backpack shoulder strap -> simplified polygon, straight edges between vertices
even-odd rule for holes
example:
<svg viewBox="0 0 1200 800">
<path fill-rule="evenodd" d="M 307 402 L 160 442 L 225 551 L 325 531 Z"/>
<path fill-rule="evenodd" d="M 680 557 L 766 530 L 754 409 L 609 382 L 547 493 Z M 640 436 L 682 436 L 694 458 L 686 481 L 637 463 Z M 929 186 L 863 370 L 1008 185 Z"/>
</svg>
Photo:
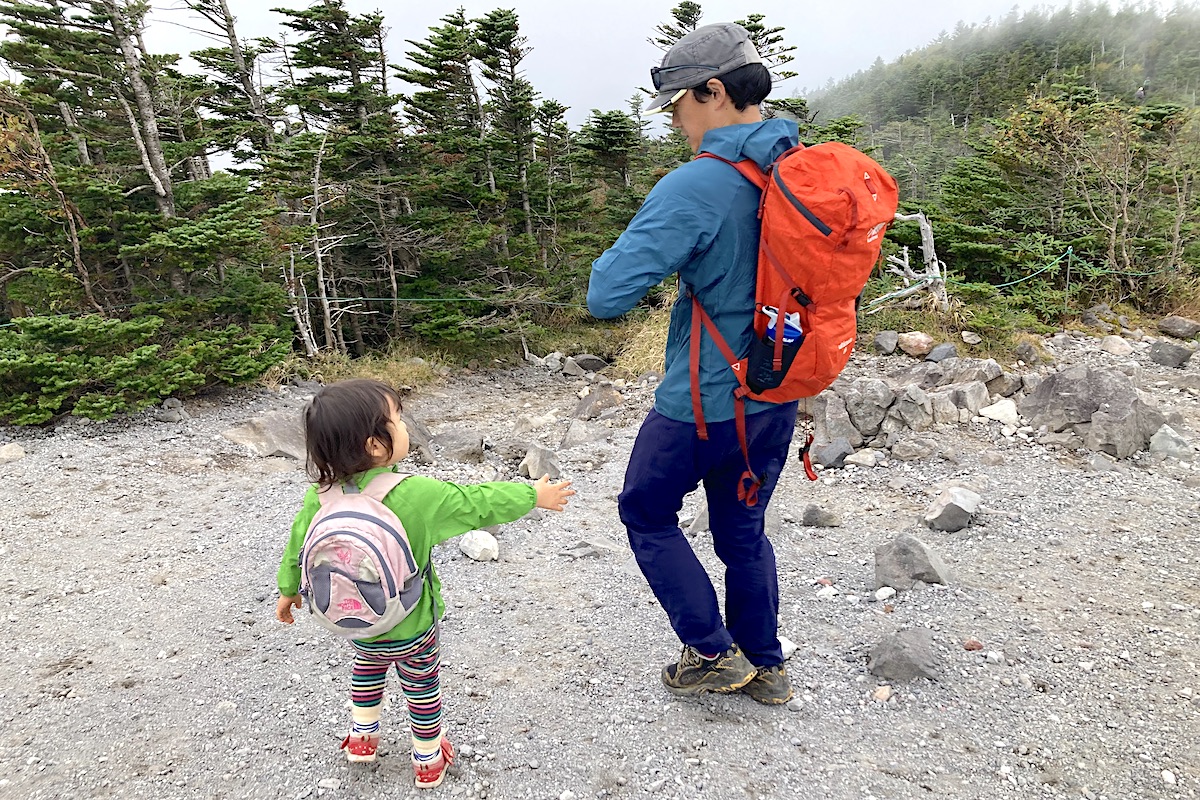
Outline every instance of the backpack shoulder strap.
<svg viewBox="0 0 1200 800">
<path fill-rule="evenodd" d="M 761 190 L 765 190 L 768 183 L 768 176 L 757 163 L 749 159 L 735 162 L 708 152 L 698 154 L 697 158 L 711 158 L 726 163 L 733 167 L 748 180 Z"/>
<path fill-rule="evenodd" d="M 363 488 L 361 493 L 382 503 L 387 494 L 404 480 L 412 475 L 412 473 L 400 473 L 387 471 L 374 477 L 367 486 Z"/>
</svg>

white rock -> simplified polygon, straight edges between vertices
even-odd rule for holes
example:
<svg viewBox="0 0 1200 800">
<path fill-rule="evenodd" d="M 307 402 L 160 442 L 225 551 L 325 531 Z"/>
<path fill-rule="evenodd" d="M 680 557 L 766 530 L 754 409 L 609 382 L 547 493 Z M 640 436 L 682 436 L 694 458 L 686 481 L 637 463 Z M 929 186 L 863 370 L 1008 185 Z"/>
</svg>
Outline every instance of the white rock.
<svg viewBox="0 0 1200 800">
<path fill-rule="evenodd" d="M 879 588 L 875 593 L 876 600 L 881 602 L 893 598 L 897 593 L 895 589 L 888 586 Z"/>
<path fill-rule="evenodd" d="M 16 443 L 11 443 L 0 447 L 0 465 L 6 464 L 17 461 L 25 457 L 26 453 L 22 447 Z"/>
<path fill-rule="evenodd" d="M 1167 456 L 1186 462 L 1191 461 L 1194 456 L 1194 447 L 1169 425 L 1163 424 L 1150 440 L 1149 450 L 1151 454 Z"/>
<path fill-rule="evenodd" d="M 1172 786 L 1176 784 L 1176 777 L 1174 773 L 1170 770 L 1163 770 L 1162 775 L 1163 781 L 1167 784 Z"/>
<path fill-rule="evenodd" d="M 486 531 L 476 530 L 459 537 L 460 550 L 471 559 L 478 561 L 493 561 L 499 559 L 499 544 L 493 535 Z"/>
<path fill-rule="evenodd" d="M 1015 430 L 1020 427 L 1021 423 L 1016 404 L 1011 398 L 1005 398 L 980 410 L 980 415 L 988 419 L 998 421 Z"/>
<path fill-rule="evenodd" d="M 839 590 L 832 586 L 828 586 L 823 588 L 816 593 L 816 597 L 823 600 L 832 599 L 836 597 L 840 594 Z"/>
<path fill-rule="evenodd" d="M 869 448 L 865 448 L 853 454 L 848 456 L 844 460 L 844 464 L 852 464 L 868 468 L 875 468 L 879 463 L 881 454 L 877 451 Z"/>
<path fill-rule="evenodd" d="M 1100 348 L 1106 352 L 1118 356 L 1130 356 L 1133 352 L 1133 347 L 1125 339 L 1120 336 L 1114 335 L 1104 336 L 1100 343 Z"/>
<path fill-rule="evenodd" d="M 783 636 L 779 636 L 778 639 L 780 643 L 784 660 L 788 660 L 797 651 L 798 647 L 795 643 Z"/>
<path fill-rule="evenodd" d="M 964 342 L 969 345 L 978 345 L 982 343 L 983 339 L 979 334 L 969 331 L 961 331 L 961 337 Z"/>
</svg>

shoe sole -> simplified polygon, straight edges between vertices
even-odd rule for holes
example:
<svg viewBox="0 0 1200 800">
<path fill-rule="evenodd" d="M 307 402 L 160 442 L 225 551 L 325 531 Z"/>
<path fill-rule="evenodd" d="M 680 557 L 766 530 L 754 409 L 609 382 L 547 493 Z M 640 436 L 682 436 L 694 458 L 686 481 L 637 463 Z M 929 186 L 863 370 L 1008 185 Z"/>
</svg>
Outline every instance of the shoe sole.
<svg viewBox="0 0 1200 800">
<path fill-rule="evenodd" d="M 787 703 L 795 697 L 794 692 L 783 698 L 764 698 L 756 696 L 743 690 L 742 694 L 745 694 L 760 704 L 769 705 L 782 705 Z"/>
<path fill-rule="evenodd" d="M 663 679 L 663 684 L 668 691 L 677 696 L 688 696 L 711 693 L 716 694 L 729 694 L 737 692 L 750 683 L 756 675 L 756 671 L 751 671 L 744 680 L 730 684 L 709 685 L 703 682 L 687 686 L 675 686 Z"/>
<path fill-rule="evenodd" d="M 439 787 L 442 783 L 445 777 L 445 771 L 434 781 L 426 782 L 415 781 L 416 788 L 421 789 L 431 789 Z"/>
<path fill-rule="evenodd" d="M 356 763 L 366 763 L 373 762 L 377 759 L 377 754 L 365 755 L 357 755 L 347 752 L 346 756 L 348 761 Z"/>
</svg>

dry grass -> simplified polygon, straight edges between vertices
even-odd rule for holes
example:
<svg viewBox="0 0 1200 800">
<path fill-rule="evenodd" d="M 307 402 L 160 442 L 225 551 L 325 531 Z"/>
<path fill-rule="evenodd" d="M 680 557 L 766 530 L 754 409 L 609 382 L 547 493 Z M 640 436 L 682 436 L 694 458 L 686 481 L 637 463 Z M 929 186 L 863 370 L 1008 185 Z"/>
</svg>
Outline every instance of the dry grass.
<svg viewBox="0 0 1200 800">
<path fill-rule="evenodd" d="M 387 352 L 352 359 L 347 356 L 329 353 L 322 353 L 311 359 L 295 356 L 269 370 L 260 381 L 272 389 L 295 379 L 312 380 L 327 383 L 353 378 L 368 378 L 378 380 L 395 387 L 417 388 L 434 384 L 441 380 L 440 367 L 442 359 L 437 356 L 424 355 L 418 358 L 407 347 L 395 346 Z"/>
<path fill-rule="evenodd" d="M 664 352 L 670 321 L 671 307 L 667 306 L 653 310 L 638 323 L 630 325 L 630 333 L 614 364 L 615 369 L 633 379 L 649 371 L 663 372 L 664 367 Z"/>
</svg>

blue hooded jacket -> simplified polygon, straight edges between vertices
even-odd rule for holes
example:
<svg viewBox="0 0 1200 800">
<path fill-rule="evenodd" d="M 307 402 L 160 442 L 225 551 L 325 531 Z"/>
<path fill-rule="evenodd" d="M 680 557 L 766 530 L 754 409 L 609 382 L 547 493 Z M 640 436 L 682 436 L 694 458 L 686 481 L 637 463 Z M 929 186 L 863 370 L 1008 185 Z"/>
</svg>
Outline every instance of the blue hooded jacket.
<svg viewBox="0 0 1200 800">
<path fill-rule="evenodd" d="M 691 289 L 737 356 L 745 356 L 752 342 L 760 223 L 756 217 L 761 192 L 732 167 L 717 160 L 705 158 L 685 163 L 660 180 L 617 242 L 593 263 L 587 301 L 590 312 L 598 318 L 614 318 L 631 310 L 650 289 L 677 271 L 684 286 L 672 310 L 665 356 L 665 376 L 656 393 L 656 411 L 679 422 L 694 422 L 690 390 L 689 355 L 692 308 L 686 289 Z M 765 168 L 799 141 L 797 125 L 783 119 L 715 128 L 707 132 L 699 149 L 735 162 L 749 158 Z M 706 331 L 701 341 L 700 384 L 705 420 L 715 422 L 733 419 L 736 376 Z M 767 403 L 746 401 L 747 415 L 772 407 Z"/>
</svg>

